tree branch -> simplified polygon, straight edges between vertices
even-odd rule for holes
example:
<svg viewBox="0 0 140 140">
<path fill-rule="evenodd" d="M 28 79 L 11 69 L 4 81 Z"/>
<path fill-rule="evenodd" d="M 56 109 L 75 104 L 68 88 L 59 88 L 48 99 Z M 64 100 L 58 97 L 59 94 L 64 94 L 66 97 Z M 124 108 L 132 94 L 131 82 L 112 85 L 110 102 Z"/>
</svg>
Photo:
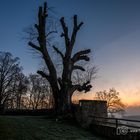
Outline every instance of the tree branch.
<svg viewBox="0 0 140 140">
<path fill-rule="evenodd" d="M 46 37 L 48 37 L 50 34 L 57 33 L 57 31 L 51 31 L 47 33 Z"/>
<path fill-rule="evenodd" d="M 90 85 L 90 81 L 88 81 L 82 85 L 78 84 L 77 85 L 73 85 L 74 91 L 76 90 L 80 92 L 85 91 L 85 93 L 90 91 L 90 90 L 92 87 L 92 85 Z"/>
<path fill-rule="evenodd" d="M 82 66 L 74 65 L 73 68 L 73 70 L 78 70 L 85 71 L 85 70 Z"/>
<path fill-rule="evenodd" d="M 39 71 L 38 69 L 37 73 L 41 75 L 41 76 L 45 78 L 50 82 L 50 76 L 43 72 L 44 71 Z"/>
<path fill-rule="evenodd" d="M 73 58 L 72 57 L 72 62 L 75 63 L 78 61 L 82 60 L 89 61 L 90 59 L 88 56 L 84 55 L 81 55 L 77 56 Z"/>
<path fill-rule="evenodd" d="M 73 63 L 78 62 L 76 61 L 82 60 L 89 61 L 89 57 L 86 55 L 88 54 L 92 51 L 89 49 L 81 51 L 80 51 L 75 54 L 74 55 L 72 58 Z"/>
<path fill-rule="evenodd" d="M 70 40 L 68 36 L 68 26 L 67 28 L 66 24 L 64 20 L 64 18 L 63 16 L 60 20 L 61 25 L 63 30 L 63 34 L 62 32 L 61 37 L 64 37 L 65 38 L 65 42 L 67 48 L 68 47 L 70 43 Z"/>
<path fill-rule="evenodd" d="M 53 48 L 61 57 L 63 60 L 64 56 L 63 53 L 56 47 L 54 45 Z"/>
<path fill-rule="evenodd" d="M 35 43 L 29 42 L 28 45 L 35 49 L 39 51 L 41 51 L 41 48 L 34 44 Z"/>
<path fill-rule="evenodd" d="M 35 24 L 34 26 L 37 30 L 38 32 L 39 30 L 39 25 Z"/>
<path fill-rule="evenodd" d="M 77 24 L 77 15 L 74 15 L 73 19 L 73 23 L 74 25 L 72 34 L 71 39 L 71 46 L 73 47 L 75 42 L 76 36 L 78 31 L 81 27 L 83 24 L 83 22 L 80 22 L 80 24 Z"/>
</svg>

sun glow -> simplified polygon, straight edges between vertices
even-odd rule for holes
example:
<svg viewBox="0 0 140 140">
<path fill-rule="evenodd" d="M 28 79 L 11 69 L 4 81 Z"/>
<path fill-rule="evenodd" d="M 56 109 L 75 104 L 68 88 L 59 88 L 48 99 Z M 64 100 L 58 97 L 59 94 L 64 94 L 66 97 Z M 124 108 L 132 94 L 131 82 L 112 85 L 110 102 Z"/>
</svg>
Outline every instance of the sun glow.
<svg viewBox="0 0 140 140">
<path fill-rule="evenodd" d="M 136 92 L 132 93 L 128 93 L 118 92 L 121 94 L 119 95 L 122 101 L 127 107 L 130 106 L 140 106 L 140 101 L 139 98 L 140 100 L 140 95 L 139 94 L 135 95 Z M 88 93 L 76 94 L 73 96 L 73 100 L 77 100 L 84 99 L 94 100 L 94 98 L 95 92 L 92 91 Z"/>
<path fill-rule="evenodd" d="M 139 102 L 140 97 L 128 97 L 126 98 L 121 98 L 124 103 L 128 106 L 139 106 L 140 104 L 140 100 Z"/>
</svg>

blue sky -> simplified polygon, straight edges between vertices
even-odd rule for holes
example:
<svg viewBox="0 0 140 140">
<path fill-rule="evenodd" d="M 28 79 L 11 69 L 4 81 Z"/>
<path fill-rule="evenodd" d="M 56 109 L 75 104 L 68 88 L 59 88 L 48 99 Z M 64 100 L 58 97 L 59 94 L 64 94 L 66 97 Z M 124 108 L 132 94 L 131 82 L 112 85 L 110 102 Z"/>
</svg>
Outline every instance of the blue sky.
<svg viewBox="0 0 140 140">
<path fill-rule="evenodd" d="M 64 16 L 69 24 L 72 23 L 72 15 L 77 14 L 80 20 L 84 21 L 84 25 L 78 35 L 77 41 L 75 47 L 80 48 L 91 48 L 93 52 L 93 62 L 99 69 L 98 73 L 98 77 L 93 84 L 95 86 L 94 91 L 115 87 L 119 91 L 120 91 L 123 99 L 125 100 L 125 97 L 129 95 L 129 99 L 138 102 L 138 95 L 140 98 L 140 82 L 139 78 L 140 70 L 140 29 L 140 2 L 137 0 L 58 0 L 48 0 L 49 7 L 53 7 L 53 14 L 58 21 L 61 16 Z M 11 0 L 13 1 L 5 0 L 0 0 L 0 51 L 7 51 L 11 52 L 14 56 L 18 56 L 21 60 L 21 64 L 24 68 L 24 72 L 28 74 L 32 72 L 36 72 L 39 67 L 40 62 L 38 58 L 33 55 L 29 48 L 27 44 L 27 40 L 24 40 L 25 33 L 22 31 L 26 28 L 35 23 L 36 19 L 37 11 L 38 6 L 43 4 L 44 0 Z"/>
</svg>

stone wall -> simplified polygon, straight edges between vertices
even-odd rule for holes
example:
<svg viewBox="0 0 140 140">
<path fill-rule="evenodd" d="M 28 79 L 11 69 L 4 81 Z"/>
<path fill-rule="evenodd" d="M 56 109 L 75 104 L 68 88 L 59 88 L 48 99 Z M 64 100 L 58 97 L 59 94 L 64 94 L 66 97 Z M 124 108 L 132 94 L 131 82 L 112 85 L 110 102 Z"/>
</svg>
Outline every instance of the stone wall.
<svg viewBox="0 0 140 140">
<path fill-rule="evenodd" d="M 93 116 L 100 117 L 107 117 L 107 103 L 106 101 L 92 100 L 80 100 L 79 103 L 79 105 L 76 116 L 77 116 L 77 119 L 83 127 L 88 127 L 91 123 L 93 119 L 92 115 Z"/>
</svg>

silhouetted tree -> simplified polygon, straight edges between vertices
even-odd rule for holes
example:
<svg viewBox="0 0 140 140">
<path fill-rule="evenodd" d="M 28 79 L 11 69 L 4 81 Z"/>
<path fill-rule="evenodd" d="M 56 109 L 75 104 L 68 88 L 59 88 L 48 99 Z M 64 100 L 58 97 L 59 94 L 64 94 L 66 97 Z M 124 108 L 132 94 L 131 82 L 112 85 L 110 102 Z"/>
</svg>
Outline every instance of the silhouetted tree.
<svg viewBox="0 0 140 140">
<path fill-rule="evenodd" d="M 20 70 L 19 63 L 19 58 L 16 57 L 14 58 L 11 53 L 7 52 L 0 52 L 0 110 L 3 110 L 4 108 L 5 103 L 10 97 L 14 92 L 14 81 L 17 74 Z"/>
<path fill-rule="evenodd" d="M 16 108 L 19 109 L 21 108 L 22 98 L 23 95 L 25 95 L 28 89 L 28 80 L 26 76 L 21 72 L 23 71 L 21 71 L 18 73 L 17 74 L 15 78 L 14 90 L 15 96 Z"/>
<path fill-rule="evenodd" d="M 49 103 L 48 99 L 51 95 L 50 91 L 50 87 L 46 80 L 47 79 L 44 79 L 38 75 L 36 74 L 30 74 L 28 79 L 30 84 L 29 87 L 28 95 L 29 97 L 29 108 L 36 109 L 43 108 L 45 105 L 46 109 L 48 106 L 47 106 Z"/>
<path fill-rule="evenodd" d="M 4 107 L 8 108 L 12 108 L 11 109 L 15 108 L 17 109 L 21 109 L 22 101 L 23 94 L 25 96 L 26 96 L 28 81 L 26 80 L 28 80 L 26 76 L 22 73 L 22 68 L 18 71 L 17 72 L 14 78 L 13 79 L 13 90 L 12 94 L 8 97 L 8 99 L 5 104 L 7 105 Z"/>
<path fill-rule="evenodd" d="M 35 25 L 38 35 L 37 39 L 38 43 L 34 42 L 29 42 L 29 46 L 31 47 L 40 53 L 48 69 L 48 74 L 43 71 L 37 71 L 37 73 L 48 80 L 51 86 L 55 104 L 55 108 L 57 112 L 63 112 L 68 109 L 71 109 L 71 98 L 75 90 L 76 91 L 77 90 L 81 92 L 82 91 L 88 92 L 92 86 L 90 85 L 90 81 L 87 81 L 82 84 L 73 84 L 72 77 L 72 75 L 73 71 L 78 70 L 85 71 L 84 67 L 81 66 L 76 63 L 82 60 L 86 61 L 90 61 L 88 54 L 92 51 L 89 49 L 83 50 L 78 52 L 73 55 L 73 50 L 76 39 L 77 34 L 83 24 L 83 22 L 78 23 L 77 16 L 78 15 L 74 15 L 73 20 L 73 27 L 71 37 L 70 34 L 69 29 L 66 24 L 63 16 L 60 20 L 60 22 L 62 27 L 63 33 L 62 31 L 61 37 L 63 37 L 65 41 L 65 53 L 59 50 L 59 48 L 55 46 L 51 46 L 60 56 L 62 60 L 63 69 L 62 71 L 62 75 L 58 78 L 57 70 L 52 60 L 52 58 L 48 50 L 47 42 L 48 37 L 53 31 L 48 32 L 50 33 L 46 33 L 47 24 L 46 23 L 46 19 L 48 19 L 47 3 L 44 3 L 44 7 L 39 7 L 38 16 L 38 23 L 36 24 Z"/>
<path fill-rule="evenodd" d="M 113 88 L 108 91 L 105 90 L 103 91 L 96 92 L 95 99 L 100 100 L 108 101 L 107 102 L 108 113 L 112 115 L 114 113 L 124 112 L 125 110 L 125 106 L 122 102 L 119 96 L 119 92 L 118 92 Z"/>
</svg>

